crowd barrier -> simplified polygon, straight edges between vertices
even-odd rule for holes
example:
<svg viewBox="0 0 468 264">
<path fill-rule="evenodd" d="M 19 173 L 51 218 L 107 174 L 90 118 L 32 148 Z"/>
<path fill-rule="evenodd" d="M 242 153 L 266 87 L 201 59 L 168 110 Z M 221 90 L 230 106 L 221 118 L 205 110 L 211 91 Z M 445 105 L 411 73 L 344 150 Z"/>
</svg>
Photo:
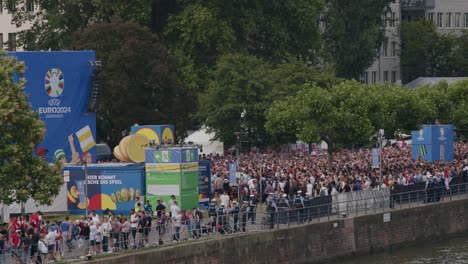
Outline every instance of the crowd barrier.
<svg viewBox="0 0 468 264">
<path fill-rule="evenodd" d="M 277 209 L 268 212 L 265 205 L 259 205 L 259 210 L 237 214 L 225 214 L 214 217 L 205 218 L 199 223 L 192 221 L 182 222 L 179 227 L 175 222 L 168 221 L 165 225 L 157 225 L 156 219 L 152 222 L 152 226 L 146 230 L 114 233 L 112 236 L 104 237 L 97 244 L 85 237 L 68 238 L 53 242 L 53 249 L 47 254 L 43 254 L 31 252 L 38 245 L 30 245 L 17 248 L 9 246 L 8 239 L 5 240 L 5 248 L 0 257 L 0 263 L 35 263 L 40 256 L 42 262 L 78 260 L 85 258 L 91 258 L 95 255 L 111 253 L 118 254 L 131 250 L 136 250 L 146 247 L 163 247 L 167 245 L 185 241 L 215 238 L 225 236 L 234 236 L 242 233 L 255 232 L 265 232 L 278 229 L 287 228 L 291 226 L 339 219 L 372 213 L 389 211 L 399 207 L 407 208 L 420 206 L 424 203 L 437 202 L 442 200 L 463 199 L 468 199 L 468 185 L 461 179 L 455 179 L 450 185 L 449 191 L 443 186 L 443 192 L 437 192 L 435 188 L 424 192 L 424 187 L 420 184 L 405 186 L 400 186 L 398 193 L 390 193 L 388 189 L 363 191 L 344 193 L 333 196 L 314 197 L 310 202 L 309 207 L 283 210 Z M 408 189 L 413 191 L 400 192 Z"/>
</svg>

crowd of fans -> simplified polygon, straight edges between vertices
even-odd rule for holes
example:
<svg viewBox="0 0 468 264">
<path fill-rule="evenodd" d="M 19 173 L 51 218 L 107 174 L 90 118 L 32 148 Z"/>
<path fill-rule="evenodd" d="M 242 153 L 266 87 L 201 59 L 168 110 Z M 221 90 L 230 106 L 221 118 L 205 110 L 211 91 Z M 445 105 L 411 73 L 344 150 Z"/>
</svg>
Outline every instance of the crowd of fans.
<svg viewBox="0 0 468 264">
<path fill-rule="evenodd" d="M 310 153 L 297 152 L 291 153 L 279 153 L 271 152 L 262 154 L 256 153 L 247 153 L 240 156 L 238 169 L 241 173 L 236 180 L 236 184 L 230 184 L 229 176 L 228 163 L 237 161 L 237 156 L 213 157 L 204 157 L 212 161 L 212 188 L 215 192 L 215 196 L 221 195 L 224 191 L 228 194 L 231 201 L 236 200 L 242 202 L 248 200 L 251 195 L 262 201 L 266 201 L 269 195 L 279 198 L 285 195 L 291 200 L 300 190 L 302 196 L 316 197 L 338 193 L 373 189 L 378 187 L 385 188 L 400 185 L 408 185 L 431 180 L 436 180 L 448 184 L 452 178 L 468 174 L 468 142 L 457 142 L 454 146 L 454 160 L 450 162 L 427 162 L 422 159 L 412 160 L 410 146 L 401 147 L 397 146 L 384 147 L 382 153 L 382 182 L 379 182 L 380 173 L 379 168 L 372 168 L 372 156 L 371 149 L 345 149 L 333 154 L 333 162 L 330 168 L 327 151 L 321 150 L 314 150 Z"/>
</svg>

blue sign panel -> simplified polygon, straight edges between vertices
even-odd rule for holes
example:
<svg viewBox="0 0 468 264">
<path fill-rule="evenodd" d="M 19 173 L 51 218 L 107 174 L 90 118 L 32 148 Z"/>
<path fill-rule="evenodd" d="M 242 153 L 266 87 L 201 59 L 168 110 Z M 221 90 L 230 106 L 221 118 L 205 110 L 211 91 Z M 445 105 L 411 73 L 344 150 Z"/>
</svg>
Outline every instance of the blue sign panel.
<svg viewBox="0 0 468 264">
<path fill-rule="evenodd" d="M 76 162 L 85 157 L 91 162 L 96 156 L 95 140 L 96 136 L 96 118 L 95 113 L 87 113 L 87 106 L 90 93 L 90 78 L 93 74 L 94 66 L 90 66 L 89 61 L 95 61 L 95 51 L 86 51 L 84 52 L 19 52 L 9 53 L 8 56 L 16 57 L 17 60 L 25 63 L 27 69 L 23 77 L 26 79 L 25 93 L 27 93 L 33 110 L 37 111 L 46 128 L 45 137 L 42 143 L 36 148 L 36 154 L 45 156 L 50 163 L 59 158 L 62 162 Z"/>
<path fill-rule="evenodd" d="M 372 148 L 372 167 L 375 168 L 379 168 L 379 148 Z"/>
<path fill-rule="evenodd" d="M 109 209 L 117 213 L 128 214 L 135 204 L 135 197 L 139 197 L 145 195 L 144 166 L 107 167 L 98 164 L 89 166 L 87 180 L 85 183 L 85 173 L 83 168 L 79 166 L 64 167 L 63 171 L 68 171 L 70 176 L 70 180 L 67 184 L 68 210 L 76 214 L 84 214 L 87 205 L 89 210 L 95 210 L 99 212 Z M 86 188 L 88 194 L 86 198 L 85 193 Z"/>
<path fill-rule="evenodd" d="M 412 131 L 412 158 L 415 160 L 421 158 L 427 161 L 452 161 L 454 157 L 454 130 L 452 125 L 425 125 L 418 131 Z"/>
<path fill-rule="evenodd" d="M 198 162 L 198 148 L 168 148 L 166 149 L 145 149 L 145 162 L 148 163 L 187 163 Z"/>
<path fill-rule="evenodd" d="M 199 203 L 208 203 L 211 195 L 211 161 L 207 160 L 201 160 L 198 162 L 199 176 L 199 188 L 198 186 L 199 194 Z"/>
</svg>

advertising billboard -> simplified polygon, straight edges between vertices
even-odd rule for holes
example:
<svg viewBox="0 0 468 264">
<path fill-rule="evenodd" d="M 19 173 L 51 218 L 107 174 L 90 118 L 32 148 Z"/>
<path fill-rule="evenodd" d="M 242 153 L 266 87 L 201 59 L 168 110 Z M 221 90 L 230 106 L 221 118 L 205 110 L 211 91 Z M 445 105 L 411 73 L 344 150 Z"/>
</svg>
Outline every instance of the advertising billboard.
<svg viewBox="0 0 468 264">
<path fill-rule="evenodd" d="M 75 214 L 85 214 L 86 202 L 88 205 L 88 210 L 95 210 L 98 212 L 109 209 L 117 213 L 129 214 L 130 209 L 134 208 L 135 202 L 135 197 L 140 197 L 145 195 L 144 166 L 132 164 L 118 164 L 120 163 L 108 164 L 94 164 L 87 167 L 87 180 L 85 183 L 85 171 L 83 166 L 65 166 L 62 174 L 67 175 L 67 196 L 68 210 Z M 88 194 L 86 198 L 86 188 Z"/>
<path fill-rule="evenodd" d="M 70 162 L 74 163 L 87 156 L 89 162 L 96 157 L 95 139 L 96 135 L 96 113 L 87 113 L 87 106 L 90 93 L 90 78 L 93 74 L 94 66 L 90 65 L 89 61 L 95 61 L 95 51 L 67 51 L 65 52 L 14 52 L 7 54 L 26 64 L 26 71 L 23 76 L 26 80 L 25 91 L 28 95 L 28 99 L 32 106 L 33 110 L 37 111 L 46 128 L 44 141 L 36 149 L 36 155 L 44 155 L 50 163 L 59 158 L 65 163 Z"/>
<path fill-rule="evenodd" d="M 184 148 L 146 149 L 145 161 L 147 199 L 154 205 L 158 199 L 163 198 L 167 205 L 171 195 L 175 195 L 181 209 L 186 210 L 198 207 L 199 197 L 198 186 L 199 182 L 198 161 L 198 148 L 190 147 L 192 148 Z"/>
<path fill-rule="evenodd" d="M 452 125 L 423 125 L 421 129 L 417 131 L 412 131 L 412 158 L 415 160 L 421 158 L 427 161 L 452 161 L 454 157 L 454 129 Z"/>
<path fill-rule="evenodd" d="M 131 134 L 141 134 L 146 136 L 153 144 L 160 145 L 170 145 L 174 144 L 174 125 L 146 125 L 142 126 L 131 126 Z"/>
<path fill-rule="evenodd" d="M 198 165 L 199 179 L 199 185 L 198 189 L 199 193 L 199 203 L 202 204 L 202 203 L 208 205 L 210 197 L 211 197 L 211 161 L 209 160 L 199 160 Z"/>
</svg>

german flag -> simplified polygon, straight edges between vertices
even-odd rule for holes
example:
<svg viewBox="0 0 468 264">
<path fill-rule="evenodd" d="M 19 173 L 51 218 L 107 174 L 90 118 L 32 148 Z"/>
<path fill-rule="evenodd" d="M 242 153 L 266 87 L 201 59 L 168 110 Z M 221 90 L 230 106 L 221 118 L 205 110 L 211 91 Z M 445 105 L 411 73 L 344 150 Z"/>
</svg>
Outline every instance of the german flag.
<svg viewBox="0 0 468 264">
<path fill-rule="evenodd" d="M 427 146 L 423 145 L 419 148 L 420 153 L 422 157 L 426 157 L 427 153 L 426 147 Z"/>
</svg>

